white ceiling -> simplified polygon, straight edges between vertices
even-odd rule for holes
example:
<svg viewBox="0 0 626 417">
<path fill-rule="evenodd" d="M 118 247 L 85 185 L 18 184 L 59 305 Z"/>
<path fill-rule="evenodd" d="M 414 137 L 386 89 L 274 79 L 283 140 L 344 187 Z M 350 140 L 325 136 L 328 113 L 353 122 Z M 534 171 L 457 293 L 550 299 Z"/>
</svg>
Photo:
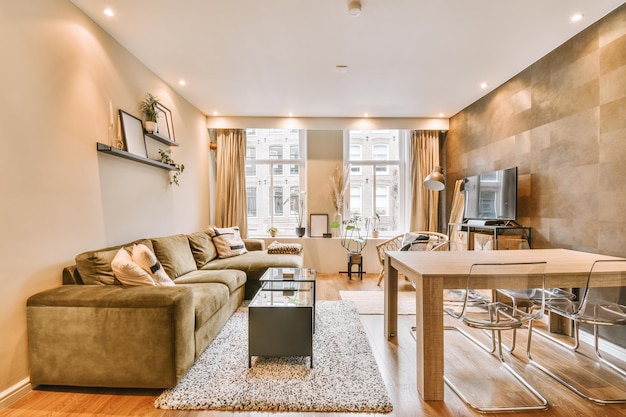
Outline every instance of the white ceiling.
<svg viewBox="0 0 626 417">
<path fill-rule="evenodd" d="M 208 115 L 216 111 L 223 116 L 287 116 L 290 112 L 299 117 L 361 117 L 366 112 L 371 117 L 438 117 L 440 113 L 450 117 L 504 82 L 579 32 L 622 4 L 624 0 L 362 0 L 362 14 L 355 18 L 348 14 L 346 0 L 70 0 L 184 97 Z M 575 13 L 585 14 L 582 21 L 570 24 L 569 17 Z M 336 65 L 348 65 L 348 74 L 337 74 Z M 105 6 L 116 12 L 114 18 L 103 15 Z M 488 81 L 489 87 L 483 91 L 478 84 Z M 186 79 L 187 86 L 178 85 L 180 79 Z"/>
</svg>

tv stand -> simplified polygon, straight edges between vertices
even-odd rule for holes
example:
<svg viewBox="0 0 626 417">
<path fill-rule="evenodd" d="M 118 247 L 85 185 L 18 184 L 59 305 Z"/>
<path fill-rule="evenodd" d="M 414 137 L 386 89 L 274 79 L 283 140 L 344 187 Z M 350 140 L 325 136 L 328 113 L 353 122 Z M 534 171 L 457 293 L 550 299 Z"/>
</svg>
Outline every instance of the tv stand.
<svg viewBox="0 0 626 417">
<path fill-rule="evenodd" d="M 531 245 L 531 228 L 519 225 L 516 221 L 512 220 L 484 219 L 475 220 L 471 219 L 461 223 L 449 223 L 448 228 L 448 234 L 452 246 L 458 246 L 450 249 L 465 250 L 480 250 L 474 247 L 474 236 L 477 234 L 489 235 L 492 241 L 491 248 L 494 249 L 498 247 L 498 240 L 505 240 L 507 236 L 511 238 L 519 238 L 526 239 Z"/>
</svg>

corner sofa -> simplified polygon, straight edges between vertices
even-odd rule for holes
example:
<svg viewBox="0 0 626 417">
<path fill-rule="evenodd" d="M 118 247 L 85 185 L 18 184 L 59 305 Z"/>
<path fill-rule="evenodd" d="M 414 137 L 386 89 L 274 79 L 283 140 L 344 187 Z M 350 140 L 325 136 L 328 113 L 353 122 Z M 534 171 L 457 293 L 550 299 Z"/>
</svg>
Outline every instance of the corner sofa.
<svg viewBox="0 0 626 417">
<path fill-rule="evenodd" d="M 250 298 L 259 287 L 259 279 L 268 267 L 302 267 L 302 256 L 291 254 L 268 254 L 262 241 L 243 239 L 248 253 L 221 260 L 207 230 L 186 235 L 182 234 L 136 241 L 123 245 L 81 253 L 76 258 L 76 264 L 63 269 L 63 286 L 32 295 L 27 302 L 27 322 L 32 385 L 58 385 L 127 388 L 169 388 L 175 385 L 214 338 L 245 298 Z M 175 286 L 122 286 L 112 272 L 111 261 L 120 248 L 130 250 L 135 243 L 142 243 L 152 250 Z"/>
</svg>

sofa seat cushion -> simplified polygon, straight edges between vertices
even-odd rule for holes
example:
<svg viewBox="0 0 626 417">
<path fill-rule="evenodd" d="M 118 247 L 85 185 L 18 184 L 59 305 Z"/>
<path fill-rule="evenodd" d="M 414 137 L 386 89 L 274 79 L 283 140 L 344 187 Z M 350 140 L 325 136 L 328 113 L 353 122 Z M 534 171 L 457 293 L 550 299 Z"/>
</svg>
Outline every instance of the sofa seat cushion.
<svg viewBox="0 0 626 417">
<path fill-rule="evenodd" d="M 221 308 L 228 303 L 230 293 L 228 287 L 221 283 L 209 283 L 181 284 L 177 283 L 176 287 L 188 287 L 192 288 L 194 304 L 195 324 L 195 330 L 200 328 Z"/>
<path fill-rule="evenodd" d="M 215 283 L 220 283 L 226 285 L 228 288 L 230 293 L 232 293 L 241 287 L 246 284 L 246 276 L 245 272 L 238 270 L 199 270 L 190 272 L 176 279 L 174 283 L 178 284 Z"/>
<path fill-rule="evenodd" d="M 181 234 L 171 236 L 156 238 L 152 239 L 155 255 L 169 277 L 174 279 L 189 272 L 197 269 L 195 261 L 186 235 Z"/>
<path fill-rule="evenodd" d="M 216 259 L 204 265 L 201 269 L 206 270 L 231 269 L 235 269 L 246 272 L 264 270 L 271 267 L 302 267 L 304 258 L 300 255 L 268 254 L 266 249 L 261 251 L 252 251 L 235 257 L 222 259 Z"/>
</svg>

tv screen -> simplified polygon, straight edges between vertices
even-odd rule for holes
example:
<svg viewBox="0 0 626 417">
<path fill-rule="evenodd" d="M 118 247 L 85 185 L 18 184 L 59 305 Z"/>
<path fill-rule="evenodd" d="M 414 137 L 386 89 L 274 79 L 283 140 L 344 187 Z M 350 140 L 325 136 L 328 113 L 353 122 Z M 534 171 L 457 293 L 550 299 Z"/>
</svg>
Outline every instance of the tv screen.
<svg viewBox="0 0 626 417">
<path fill-rule="evenodd" d="M 484 173 L 480 175 L 468 177 L 464 178 L 465 208 L 464 218 L 468 219 L 485 219 L 508 220 L 515 220 L 517 212 L 517 167 Z"/>
</svg>

